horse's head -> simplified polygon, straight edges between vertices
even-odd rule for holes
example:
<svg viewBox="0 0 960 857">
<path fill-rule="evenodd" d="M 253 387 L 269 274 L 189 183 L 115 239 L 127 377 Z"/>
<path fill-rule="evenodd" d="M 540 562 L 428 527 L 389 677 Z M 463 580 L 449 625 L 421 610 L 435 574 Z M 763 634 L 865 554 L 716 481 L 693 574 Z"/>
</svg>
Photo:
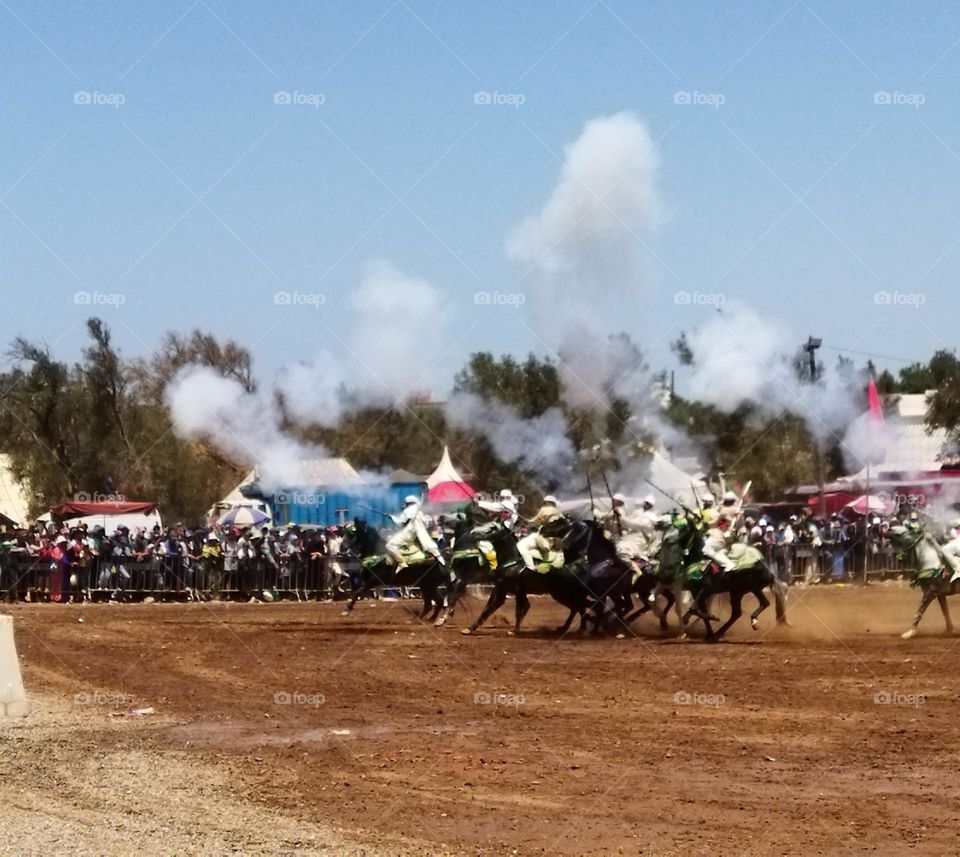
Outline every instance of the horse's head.
<svg viewBox="0 0 960 857">
<path fill-rule="evenodd" d="M 561 539 L 565 538 L 572 528 L 573 522 L 565 516 L 559 516 L 545 523 L 540 528 L 540 532 L 544 537 Z"/>
<path fill-rule="evenodd" d="M 353 522 L 345 527 L 341 549 L 347 553 L 356 553 L 362 558 L 380 553 L 383 540 L 378 531 L 363 518 L 357 517 Z"/>
<path fill-rule="evenodd" d="M 894 547 L 900 550 L 908 549 L 914 545 L 922 535 L 918 530 L 907 525 L 899 524 L 889 527 L 886 534 Z"/>
</svg>

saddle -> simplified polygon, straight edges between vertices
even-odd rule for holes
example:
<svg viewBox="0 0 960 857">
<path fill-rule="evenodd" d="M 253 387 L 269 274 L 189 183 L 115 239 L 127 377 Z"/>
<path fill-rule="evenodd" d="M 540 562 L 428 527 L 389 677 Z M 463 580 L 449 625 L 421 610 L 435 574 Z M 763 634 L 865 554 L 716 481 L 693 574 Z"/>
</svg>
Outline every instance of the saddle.
<svg viewBox="0 0 960 857">
<path fill-rule="evenodd" d="M 545 553 L 535 550 L 530 553 L 534 560 L 534 570 L 538 573 L 545 574 L 556 569 L 562 568 L 564 564 L 564 556 L 562 551 L 552 550 Z"/>
<path fill-rule="evenodd" d="M 756 548 L 747 544 L 737 542 L 730 546 L 727 555 L 735 564 L 734 572 L 753 568 L 763 562 L 763 554 Z"/>
<path fill-rule="evenodd" d="M 694 582 L 702 580 L 707 575 L 720 573 L 719 567 L 712 559 L 703 559 L 686 566 L 683 571 L 683 577 L 686 582 Z"/>
</svg>

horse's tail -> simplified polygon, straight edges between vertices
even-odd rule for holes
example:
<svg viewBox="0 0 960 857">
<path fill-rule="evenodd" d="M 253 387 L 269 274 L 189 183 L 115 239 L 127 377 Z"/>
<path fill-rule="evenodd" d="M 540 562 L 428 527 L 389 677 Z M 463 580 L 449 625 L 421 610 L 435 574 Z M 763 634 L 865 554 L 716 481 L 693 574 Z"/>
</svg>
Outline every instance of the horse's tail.
<svg viewBox="0 0 960 857">
<path fill-rule="evenodd" d="M 786 614 L 786 603 L 788 592 L 788 585 L 783 581 L 774 573 L 770 571 L 771 581 L 770 585 L 775 601 L 776 620 L 778 624 L 788 624 Z"/>
</svg>

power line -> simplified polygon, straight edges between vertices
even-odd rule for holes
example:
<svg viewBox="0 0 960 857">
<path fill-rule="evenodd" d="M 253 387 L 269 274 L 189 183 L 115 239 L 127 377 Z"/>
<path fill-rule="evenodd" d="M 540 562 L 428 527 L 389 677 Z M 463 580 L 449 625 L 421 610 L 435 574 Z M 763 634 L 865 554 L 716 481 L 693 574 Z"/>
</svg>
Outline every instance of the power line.
<svg viewBox="0 0 960 857">
<path fill-rule="evenodd" d="M 910 364 L 918 361 L 887 355 L 880 354 L 859 350 L 828 345 L 822 346 L 838 352 L 855 354 L 872 358 L 887 360 L 906 364 Z"/>
</svg>

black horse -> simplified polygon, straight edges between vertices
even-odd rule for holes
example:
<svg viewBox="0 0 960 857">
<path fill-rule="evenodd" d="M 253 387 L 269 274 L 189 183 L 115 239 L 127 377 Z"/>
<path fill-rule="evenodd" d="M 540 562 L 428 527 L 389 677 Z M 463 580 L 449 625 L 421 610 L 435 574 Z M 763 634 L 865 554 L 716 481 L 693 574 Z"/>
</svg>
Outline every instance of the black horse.
<svg viewBox="0 0 960 857">
<path fill-rule="evenodd" d="M 559 518 L 541 527 L 541 533 L 547 537 L 560 537 L 566 566 L 579 568 L 578 578 L 586 590 L 589 603 L 594 612 L 595 632 L 599 632 L 605 618 L 607 601 L 611 603 L 613 616 L 624 629 L 635 618 L 651 608 L 649 599 L 658 582 L 654 574 L 635 575 L 633 568 L 618 555 L 614 543 L 605 535 L 602 525 L 593 520 Z M 637 611 L 633 611 L 632 594 L 640 595 L 642 605 Z"/>
<path fill-rule="evenodd" d="M 752 628 L 757 629 L 759 615 L 771 605 L 763 590 L 769 586 L 774 596 L 777 624 L 787 624 L 785 605 L 788 587 L 759 558 L 747 567 L 733 571 L 722 572 L 714 561 L 703 555 L 704 535 L 697 523 L 689 519 L 681 531 L 683 587 L 693 595 L 693 602 L 684 616 L 684 624 L 694 615 L 704 622 L 707 640 L 714 641 L 722 637 L 743 614 L 741 603 L 744 595 L 750 593 L 758 600 L 758 607 L 750 616 Z M 710 598 L 722 592 L 729 593 L 731 612 L 729 619 L 714 632 L 710 621 L 719 621 L 707 611 Z"/>
<path fill-rule="evenodd" d="M 538 571 L 529 570 L 523 564 L 511 532 L 492 543 L 497 546 L 498 566 L 494 573 L 494 588 L 486 605 L 477 620 L 461 632 L 471 634 L 503 604 L 508 594 L 515 595 L 516 607 L 514 633 L 518 635 L 520 625 L 530 606 L 528 595 L 548 595 L 571 611 L 566 620 L 556 631 L 565 634 L 576 616 L 580 616 L 580 631 L 585 629 L 588 612 L 592 611 L 593 633 L 599 633 L 603 625 L 608 598 L 612 603 L 614 615 L 620 620 L 632 607 L 630 590 L 632 571 L 616 554 L 615 547 L 596 522 L 559 519 L 541 527 L 541 534 L 561 539 L 564 555 L 564 567 Z M 500 560 L 501 548 L 506 552 L 505 561 Z"/>
<path fill-rule="evenodd" d="M 492 583 L 494 579 L 490 561 L 490 549 L 479 543 L 486 542 L 489 536 L 501 529 L 485 515 L 481 514 L 478 507 L 471 505 L 462 512 L 455 515 L 442 517 L 441 522 L 451 548 L 448 559 L 451 584 L 447 593 L 446 606 L 442 614 L 434 623 L 438 626 L 444 625 L 451 616 L 470 585 L 482 583 Z M 492 556 L 497 556 L 494 547 Z"/>
<path fill-rule="evenodd" d="M 586 612 L 590 606 L 589 593 L 579 576 L 584 572 L 566 567 L 540 572 L 527 569 L 518 551 L 515 536 L 510 530 L 499 524 L 495 524 L 486 537 L 481 539 L 493 552 L 495 567 L 487 561 L 493 584 L 493 589 L 480 615 L 469 627 L 462 629 L 461 633 L 468 635 L 473 633 L 495 612 L 504 604 L 507 596 L 512 594 L 515 599 L 515 620 L 513 634 L 519 634 L 521 622 L 530 608 L 529 595 L 548 595 L 570 610 L 567 620 L 557 629 L 559 633 L 566 633 L 575 616 L 581 616 L 581 630 L 584 626 Z"/>
<path fill-rule="evenodd" d="M 400 570 L 386 554 L 385 542 L 379 531 L 362 519 L 355 519 L 354 523 L 347 527 L 341 546 L 341 552 L 356 556 L 360 562 L 359 574 L 352 576 L 352 587 L 349 600 L 341 615 L 349 615 L 358 599 L 367 595 L 376 587 L 402 588 L 407 587 L 419 587 L 424 605 L 419 618 L 425 619 L 433 608 L 430 620 L 436 619 L 444 603 L 439 589 L 448 583 L 448 576 L 442 563 L 431 557 L 423 561 L 410 563 Z"/>
</svg>

